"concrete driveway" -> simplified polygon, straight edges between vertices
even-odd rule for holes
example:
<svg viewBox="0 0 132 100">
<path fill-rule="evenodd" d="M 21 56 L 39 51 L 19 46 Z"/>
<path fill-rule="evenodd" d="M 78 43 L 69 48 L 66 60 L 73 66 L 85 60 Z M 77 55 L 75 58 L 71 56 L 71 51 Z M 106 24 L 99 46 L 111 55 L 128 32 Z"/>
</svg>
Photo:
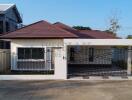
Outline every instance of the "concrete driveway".
<svg viewBox="0 0 132 100">
<path fill-rule="evenodd" d="M 132 100 L 132 81 L 0 81 L 0 100 Z"/>
</svg>

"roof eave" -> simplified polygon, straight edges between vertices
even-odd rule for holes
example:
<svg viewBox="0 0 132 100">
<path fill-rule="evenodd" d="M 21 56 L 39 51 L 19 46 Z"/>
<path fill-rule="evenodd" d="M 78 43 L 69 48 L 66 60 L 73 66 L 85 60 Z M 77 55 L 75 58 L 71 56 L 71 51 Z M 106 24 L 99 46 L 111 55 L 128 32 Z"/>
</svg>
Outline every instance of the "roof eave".
<svg viewBox="0 0 132 100">
<path fill-rule="evenodd" d="M 0 37 L 0 39 L 74 39 L 78 37 L 76 37 Z"/>
</svg>

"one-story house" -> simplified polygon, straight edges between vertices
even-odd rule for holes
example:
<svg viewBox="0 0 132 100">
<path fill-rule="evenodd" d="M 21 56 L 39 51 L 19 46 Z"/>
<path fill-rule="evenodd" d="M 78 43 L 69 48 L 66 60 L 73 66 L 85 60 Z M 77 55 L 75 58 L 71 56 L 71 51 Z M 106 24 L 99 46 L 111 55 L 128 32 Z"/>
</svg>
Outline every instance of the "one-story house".
<svg viewBox="0 0 132 100">
<path fill-rule="evenodd" d="M 100 66 L 109 67 L 113 66 L 114 67 L 113 63 L 114 61 L 118 61 L 117 63 L 119 64 L 119 62 L 124 60 L 126 64 L 126 71 L 128 75 L 131 75 L 131 52 L 132 40 L 128 39 L 121 39 L 109 33 L 97 30 L 78 30 L 59 22 L 52 24 L 48 22 L 42 20 L 42 21 L 37 22 L 26 26 L 17 30 L 1 36 L 1 39 L 3 39 L 7 40 L 11 42 L 11 71 L 20 72 L 18 71 L 25 72 L 23 71 L 33 72 L 37 71 L 38 72 L 47 72 L 47 74 L 42 76 L 46 79 L 67 79 L 68 75 L 75 71 L 73 71 L 74 68 L 74 70 L 82 68 L 84 68 L 83 72 L 87 70 L 85 69 L 91 67 L 100 68 Z M 125 51 L 118 52 L 118 57 L 116 58 L 120 58 L 120 60 L 115 60 L 112 58 L 115 56 L 113 52 L 114 52 L 113 45 L 117 48 L 120 46 L 125 46 L 126 49 L 127 47 L 127 52 Z M 123 56 L 121 60 L 121 54 L 125 54 L 128 56 Z"/>
</svg>

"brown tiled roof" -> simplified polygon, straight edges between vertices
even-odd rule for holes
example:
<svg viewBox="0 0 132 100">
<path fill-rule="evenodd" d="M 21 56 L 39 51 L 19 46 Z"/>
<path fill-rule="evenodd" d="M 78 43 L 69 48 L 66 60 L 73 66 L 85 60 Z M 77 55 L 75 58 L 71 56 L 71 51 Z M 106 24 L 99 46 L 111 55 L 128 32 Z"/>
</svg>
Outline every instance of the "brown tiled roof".
<svg viewBox="0 0 132 100">
<path fill-rule="evenodd" d="M 79 30 L 73 28 L 67 25 L 60 22 L 57 22 L 53 24 L 55 26 L 61 28 L 65 30 L 73 33 L 77 35 L 79 39 L 80 38 L 93 38 L 89 36 L 90 35 L 80 33 Z"/>
<path fill-rule="evenodd" d="M 86 34 L 95 39 L 116 39 L 119 38 L 113 35 L 113 34 L 101 31 L 97 30 L 80 30 L 79 32 L 85 35 L 86 35 Z"/>
<path fill-rule="evenodd" d="M 117 39 L 117 37 L 109 33 L 97 30 L 78 30 L 71 27 L 62 23 L 59 22 L 52 24 L 63 29 L 70 32 L 74 33 L 74 34 L 78 35 L 79 38 L 86 38 L 99 39 Z"/>
<path fill-rule="evenodd" d="M 2 36 L 1 38 L 8 39 L 24 39 L 28 38 L 26 39 L 34 38 L 38 39 L 43 38 L 78 38 L 78 36 L 73 33 L 70 32 L 62 29 L 58 27 L 56 27 L 53 25 L 45 21 L 41 21 L 34 23 L 30 25 L 24 27 L 13 32 L 8 33 Z"/>
<path fill-rule="evenodd" d="M 60 22 L 57 22 L 53 24 L 54 26 L 59 27 L 63 29 L 74 33 L 75 32 L 77 32 L 77 30 L 67 25 Z"/>
<path fill-rule="evenodd" d="M 11 32 L 1 36 L 0 38 L 5 39 L 42 39 L 46 38 L 48 39 L 57 38 L 55 39 L 62 38 L 78 38 L 95 39 L 116 39 L 118 38 L 113 35 L 109 33 L 101 31 L 91 30 L 77 30 L 69 26 L 59 22 L 52 24 L 45 21 L 40 21 L 35 23 L 34 23 L 17 30 L 13 32 Z"/>
</svg>

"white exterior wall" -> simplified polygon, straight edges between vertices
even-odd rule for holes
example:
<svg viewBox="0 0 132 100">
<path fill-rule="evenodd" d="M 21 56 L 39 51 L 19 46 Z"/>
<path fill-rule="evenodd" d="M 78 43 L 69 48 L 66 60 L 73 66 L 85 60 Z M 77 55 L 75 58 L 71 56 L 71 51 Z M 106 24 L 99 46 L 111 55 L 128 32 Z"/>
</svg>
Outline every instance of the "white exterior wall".
<svg viewBox="0 0 132 100">
<path fill-rule="evenodd" d="M 18 39 L 20 40 L 15 39 L 13 40 L 11 40 L 11 69 L 14 70 L 15 70 L 17 65 L 16 66 L 17 62 L 17 57 L 13 55 L 17 55 L 17 48 L 20 47 L 46 47 L 44 46 L 49 47 L 62 47 L 57 49 L 56 48 L 55 53 L 56 53 L 55 58 L 55 74 L 53 75 L 43 75 L 49 77 L 51 78 L 49 79 L 66 79 L 67 75 L 66 74 L 66 66 L 65 62 L 66 63 L 65 59 L 63 59 L 64 53 L 64 47 L 63 49 L 64 43 L 62 39 Z"/>
<path fill-rule="evenodd" d="M 28 39 L 24 40 L 20 39 L 19 40 L 15 39 L 17 40 L 11 40 L 11 66 L 12 69 L 16 67 L 16 61 L 17 59 L 13 56 L 12 56 L 13 54 L 17 54 L 17 48 L 20 47 L 40 47 L 44 46 L 59 47 L 63 47 L 62 49 L 56 50 L 57 51 L 55 52 L 60 54 L 60 56 L 56 56 L 55 63 L 55 74 L 53 75 L 2 75 L 1 74 L 0 79 L 5 80 L 35 80 L 56 79 L 66 79 L 67 77 L 67 46 L 72 45 L 82 45 L 103 46 L 116 46 L 120 45 L 127 46 L 132 46 L 132 40 L 124 39 L 63 39 L 65 40 L 57 39 L 56 40 L 50 39 L 44 39 L 40 40 L 34 39 Z"/>
<path fill-rule="evenodd" d="M 82 45 L 97 46 L 132 46 L 132 40 L 130 39 L 64 39 L 65 46 L 66 45 Z"/>
</svg>

